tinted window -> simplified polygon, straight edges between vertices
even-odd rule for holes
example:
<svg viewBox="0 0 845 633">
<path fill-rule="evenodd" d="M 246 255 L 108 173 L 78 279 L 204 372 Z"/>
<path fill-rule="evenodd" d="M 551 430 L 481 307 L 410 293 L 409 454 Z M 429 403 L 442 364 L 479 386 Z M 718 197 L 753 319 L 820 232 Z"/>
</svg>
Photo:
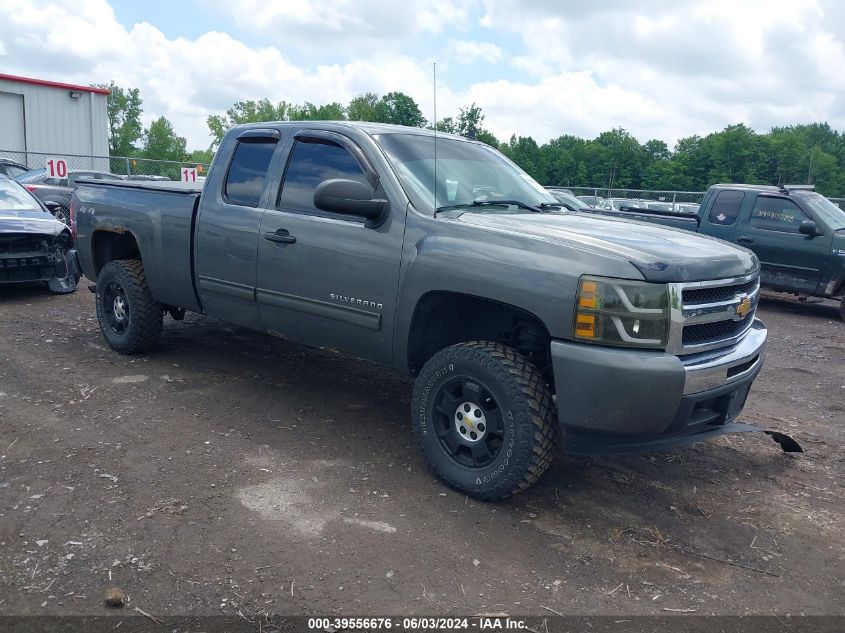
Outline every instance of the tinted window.
<svg viewBox="0 0 845 633">
<path fill-rule="evenodd" d="M 793 201 L 782 198 L 759 196 L 755 202 L 750 221 L 751 226 L 762 229 L 784 232 L 798 232 L 799 225 L 808 218 Z"/>
<path fill-rule="evenodd" d="M 265 178 L 272 156 L 277 143 L 264 140 L 260 142 L 239 142 L 235 150 L 224 185 L 224 196 L 229 203 L 238 205 L 254 207 L 258 205 L 263 191 Z"/>
<path fill-rule="evenodd" d="M 315 187 L 325 180 L 338 178 L 354 180 L 368 184 L 363 170 L 357 161 L 345 148 L 329 143 L 316 143 L 297 141 L 293 149 L 287 168 L 278 206 L 281 208 L 306 211 L 316 211 L 313 202 Z"/>
<path fill-rule="evenodd" d="M 738 191 L 725 190 L 718 193 L 715 199 L 709 215 L 709 222 L 713 224 L 722 225 L 730 225 L 734 223 L 738 214 L 741 205 L 744 198 L 744 192 Z"/>
</svg>

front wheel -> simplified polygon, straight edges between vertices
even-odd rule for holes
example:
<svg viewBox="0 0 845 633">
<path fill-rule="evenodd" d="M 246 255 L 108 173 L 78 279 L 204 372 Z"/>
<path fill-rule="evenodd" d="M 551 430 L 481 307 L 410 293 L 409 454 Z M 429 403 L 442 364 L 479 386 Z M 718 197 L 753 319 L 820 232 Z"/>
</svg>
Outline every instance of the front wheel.
<svg viewBox="0 0 845 633">
<path fill-rule="evenodd" d="M 105 264 L 97 279 L 96 310 L 101 333 L 110 346 L 116 351 L 125 354 L 131 354 L 141 352 L 151 348 L 158 342 L 162 330 L 163 320 L 163 307 L 153 299 L 145 278 L 142 262 L 138 260 L 116 260 Z"/>
<path fill-rule="evenodd" d="M 482 500 L 499 500 L 528 488 L 539 479 L 551 463 L 555 442 L 557 419 L 552 397 L 541 375 L 529 361 L 512 349 L 492 342 L 470 342 L 452 346 L 440 351 L 426 363 L 416 380 L 412 401 L 412 420 L 415 433 L 429 467 L 444 482 L 460 491 Z"/>
</svg>

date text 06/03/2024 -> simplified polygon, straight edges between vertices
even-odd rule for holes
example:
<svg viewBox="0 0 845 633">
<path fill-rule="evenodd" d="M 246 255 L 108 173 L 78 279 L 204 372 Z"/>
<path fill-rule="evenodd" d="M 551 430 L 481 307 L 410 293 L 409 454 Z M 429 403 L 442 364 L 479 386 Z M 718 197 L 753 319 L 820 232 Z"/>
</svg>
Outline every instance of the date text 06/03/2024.
<svg viewBox="0 0 845 633">
<path fill-rule="evenodd" d="M 325 618 L 309 618 L 308 623 L 309 630 L 377 630 L 381 629 L 388 630 L 394 628 L 407 631 L 432 630 L 517 630 L 526 629 L 525 621 L 503 616 L 492 616 L 477 616 L 472 618 L 460 617 L 405 617 L 401 618 L 379 617 Z"/>
</svg>

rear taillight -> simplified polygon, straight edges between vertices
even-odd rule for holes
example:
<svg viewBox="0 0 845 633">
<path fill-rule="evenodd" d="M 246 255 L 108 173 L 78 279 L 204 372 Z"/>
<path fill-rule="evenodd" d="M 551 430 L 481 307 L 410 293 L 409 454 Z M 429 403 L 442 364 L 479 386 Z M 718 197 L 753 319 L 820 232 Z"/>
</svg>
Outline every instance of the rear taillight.
<svg viewBox="0 0 845 633">
<path fill-rule="evenodd" d="M 75 200 L 72 198 L 69 204 L 69 218 L 71 233 L 74 240 L 76 240 L 77 235 L 76 212 L 76 207 Z"/>
<path fill-rule="evenodd" d="M 29 184 L 24 185 L 24 186 L 28 191 L 32 192 L 36 191 L 37 187 L 35 185 Z"/>
</svg>

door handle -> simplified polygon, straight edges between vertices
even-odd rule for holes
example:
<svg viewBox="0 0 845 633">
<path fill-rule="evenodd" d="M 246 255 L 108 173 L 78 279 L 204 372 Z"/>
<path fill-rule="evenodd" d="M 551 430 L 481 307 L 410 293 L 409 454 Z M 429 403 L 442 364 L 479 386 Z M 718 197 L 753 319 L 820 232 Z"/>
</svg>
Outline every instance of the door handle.
<svg viewBox="0 0 845 633">
<path fill-rule="evenodd" d="M 749 236 L 742 235 L 737 237 L 737 242 L 740 243 L 746 244 L 750 244 L 754 243 L 754 239 L 753 238 Z"/>
<path fill-rule="evenodd" d="M 264 233 L 264 238 L 272 242 L 281 243 L 293 244 L 297 241 L 295 236 L 290 235 L 288 230 L 284 229 L 278 229 L 277 231 Z"/>
</svg>

